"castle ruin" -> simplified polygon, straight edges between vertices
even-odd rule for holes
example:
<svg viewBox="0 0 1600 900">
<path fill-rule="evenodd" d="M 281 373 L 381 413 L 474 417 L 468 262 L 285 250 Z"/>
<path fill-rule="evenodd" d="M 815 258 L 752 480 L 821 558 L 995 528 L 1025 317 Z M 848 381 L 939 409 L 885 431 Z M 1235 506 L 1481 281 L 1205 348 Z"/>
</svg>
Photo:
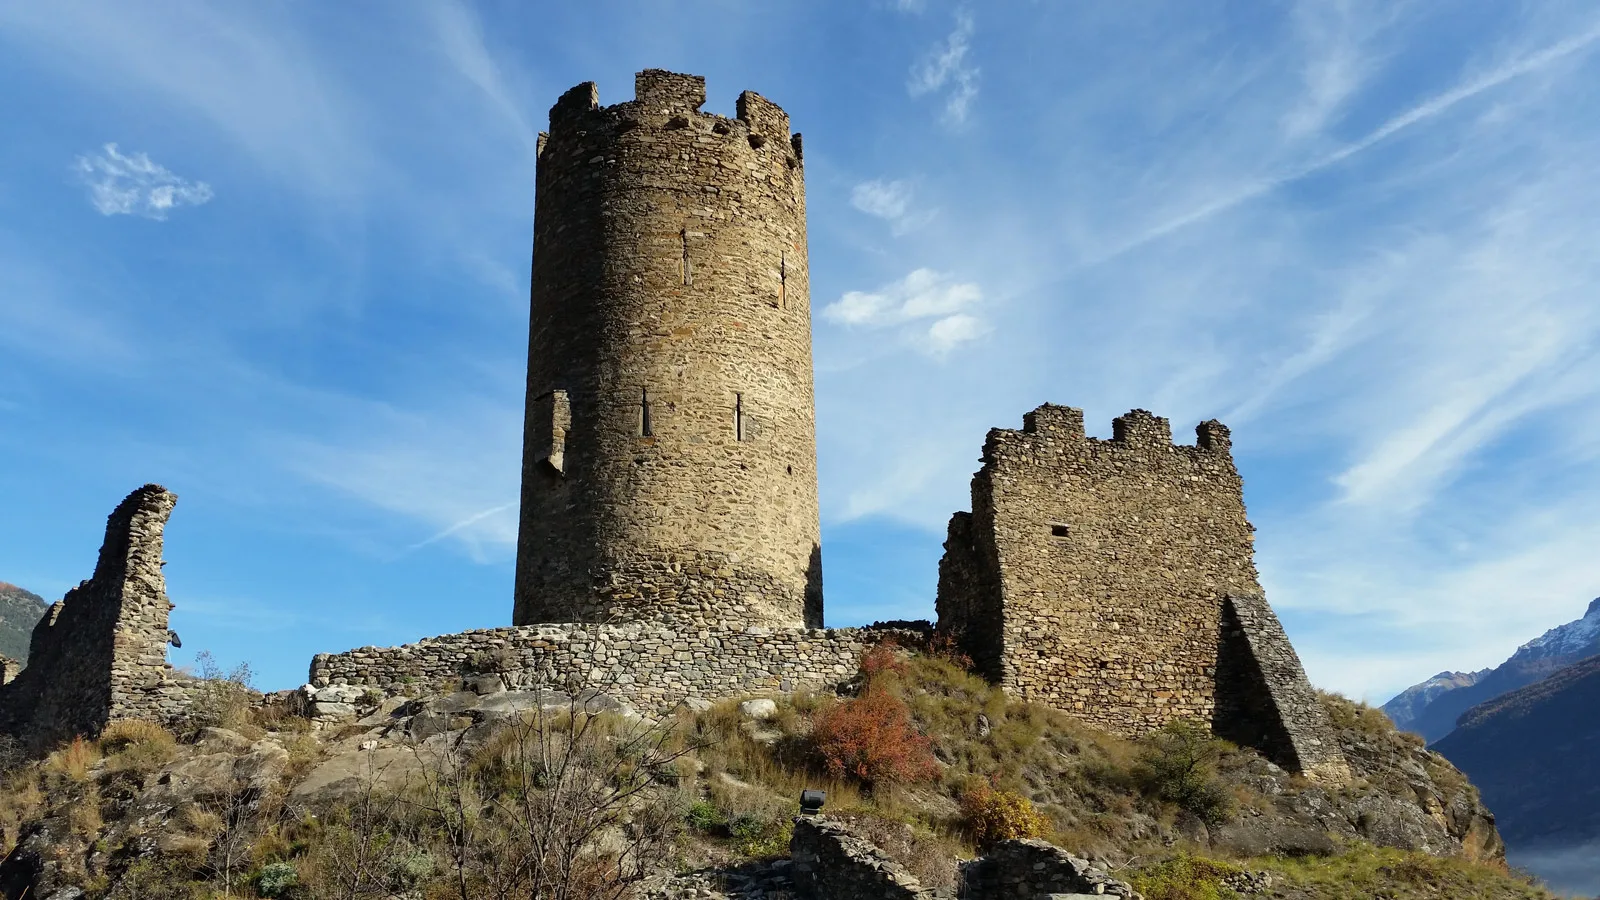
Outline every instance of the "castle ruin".
<svg viewBox="0 0 1600 900">
<path fill-rule="evenodd" d="M 637 75 L 633 100 L 602 107 L 593 82 L 568 90 L 550 111 L 550 132 L 539 137 L 521 505 L 512 626 L 315 656 L 309 672 L 312 689 L 364 685 L 401 694 L 409 684 L 491 667 L 511 687 L 562 681 L 604 685 L 648 711 L 682 702 L 836 686 L 852 677 L 864 652 L 884 640 L 915 640 L 926 632 L 823 627 L 802 143 L 781 109 L 755 93 L 740 94 L 734 119 L 703 112 L 704 79 L 650 69 Z M 1080 410 L 1045 404 L 1025 417 L 1023 430 L 991 430 L 972 489 L 972 511 L 953 516 L 938 579 L 938 628 L 955 637 L 983 673 L 1019 698 L 1053 706 L 1117 733 L 1136 735 L 1178 718 L 1203 718 L 1220 735 L 1259 749 L 1285 768 L 1337 780 L 1347 773 L 1324 713 L 1261 590 L 1228 429 L 1215 421 L 1199 425 L 1195 446 L 1174 445 L 1167 421 L 1138 409 L 1116 420 L 1111 440 L 1087 438 Z M 34 633 L 29 665 L 0 689 L 0 729 L 44 744 L 124 717 L 169 718 L 183 706 L 183 688 L 165 662 L 168 602 L 161 573 L 161 530 L 176 498 L 152 484 L 135 492 L 111 515 L 96 574 L 54 605 Z"/>
<path fill-rule="evenodd" d="M 172 605 L 166 594 L 162 554 L 164 528 L 178 498 L 157 484 L 148 484 L 131 493 L 110 513 L 94 574 L 49 607 L 32 632 L 27 666 L 0 687 L 0 733 L 10 734 L 35 747 L 44 747 L 79 734 L 95 735 L 112 719 L 140 718 L 166 722 L 187 706 L 186 686 L 166 661 L 165 648 L 169 640 L 168 618 Z"/>
<path fill-rule="evenodd" d="M 1056 707 L 1113 732 L 1134 736 L 1181 717 L 1207 720 L 1217 734 L 1259 749 L 1284 767 L 1339 776 L 1344 766 L 1325 716 L 1258 583 L 1253 557 L 1253 528 L 1247 519 L 1228 428 L 1213 420 L 1198 425 L 1195 445 L 1174 445 L 1168 420 L 1138 409 L 1114 420 L 1111 440 L 1089 438 L 1079 409 L 1046 404 L 1025 415 L 1022 430 L 992 429 L 984 446 L 981 469 L 972 480 L 972 511 L 953 515 L 940 568 L 937 601 L 939 627 L 956 637 L 980 671 L 1018 697 Z"/>
<path fill-rule="evenodd" d="M 802 145 L 783 110 L 752 91 L 739 95 L 735 119 L 699 111 L 707 96 L 702 78 L 649 69 L 636 75 L 634 100 L 601 107 L 593 82 L 567 90 L 550 111 L 550 131 L 539 138 L 523 471 L 513 623 L 661 620 L 696 626 L 821 627 L 821 583 Z"/>
</svg>

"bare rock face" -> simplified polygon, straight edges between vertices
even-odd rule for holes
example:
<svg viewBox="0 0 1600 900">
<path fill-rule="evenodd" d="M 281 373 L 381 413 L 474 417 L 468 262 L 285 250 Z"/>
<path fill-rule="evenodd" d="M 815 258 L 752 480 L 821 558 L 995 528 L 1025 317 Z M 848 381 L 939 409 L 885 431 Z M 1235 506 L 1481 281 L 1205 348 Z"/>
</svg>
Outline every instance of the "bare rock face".
<svg viewBox="0 0 1600 900">
<path fill-rule="evenodd" d="M 1257 759 L 1237 779 L 1270 801 L 1270 810 L 1247 809 L 1234 821 L 1207 831 L 1206 842 L 1241 855 L 1326 855 L 1337 851 L 1337 839 L 1361 839 L 1377 845 L 1491 862 L 1504 860 L 1505 848 L 1493 818 L 1464 774 L 1437 753 L 1425 749 L 1415 737 L 1384 727 L 1363 727 L 1354 705 L 1343 698 L 1325 698 L 1341 753 L 1349 764 L 1351 782 L 1337 787 L 1296 781 L 1265 760 Z"/>
</svg>

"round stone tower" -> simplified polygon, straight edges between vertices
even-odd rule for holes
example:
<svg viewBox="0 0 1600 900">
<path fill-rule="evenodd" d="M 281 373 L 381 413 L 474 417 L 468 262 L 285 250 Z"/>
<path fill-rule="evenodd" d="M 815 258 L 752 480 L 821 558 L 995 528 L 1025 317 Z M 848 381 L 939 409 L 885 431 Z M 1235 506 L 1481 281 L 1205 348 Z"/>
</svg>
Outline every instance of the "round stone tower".
<svg viewBox="0 0 1600 900">
<path fill-rule="evenodd" d="M 539 141 L 525 434 L 514 623 L 655 620 L 718 626 L 820 627 L 822 615 L 812 364 L 801 144 L 782 109 L 751 91 L 739 96 L 735 119 L 702 112 L 704 78 L 650 69 L 636 75 L 635 100 L 601 108 L 593 82 L 566 91 L 550 111 L 550 130 Z"/>
</svg>

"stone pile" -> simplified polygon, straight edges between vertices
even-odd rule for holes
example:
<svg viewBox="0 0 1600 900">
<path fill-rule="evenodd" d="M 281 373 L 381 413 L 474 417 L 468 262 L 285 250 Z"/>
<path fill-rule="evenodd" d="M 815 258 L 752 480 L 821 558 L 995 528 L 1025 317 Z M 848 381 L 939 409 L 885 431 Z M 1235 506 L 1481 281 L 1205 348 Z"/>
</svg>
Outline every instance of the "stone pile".
<svg viewBox="0 0 1600 900">
<path fill-rule="evenodd" d="M 1111 897 L 1134 898 L 1139 896 L 1129 884 L 1113 878 L 1104 871 L 1056 846 L 1040 840 L 1008 840 L 998 844 L 984 856 L 964 865 L 962 897 L 974 900 L 1034 900 L 1041 897 Z"/>
<path fill-rule="evenodd" d="M 799 897 L 809 900 L 834 900 L 838 898 L 859 898 L 863 900 L 932 900 L 950 895 L 924 886 L 914 875 L 871 843 L 855 835 L 844 824 L 819 816 L 803 816 L 796 819 L 790 849 L 794 884 Z"/>
</svg>

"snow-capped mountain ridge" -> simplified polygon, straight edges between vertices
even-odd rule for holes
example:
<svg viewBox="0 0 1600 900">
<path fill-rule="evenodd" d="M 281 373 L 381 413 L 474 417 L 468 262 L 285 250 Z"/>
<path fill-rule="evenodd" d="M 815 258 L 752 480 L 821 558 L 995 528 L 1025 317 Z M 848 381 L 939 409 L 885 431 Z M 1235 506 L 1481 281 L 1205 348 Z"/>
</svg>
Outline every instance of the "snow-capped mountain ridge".
<svg viewBox="0 0 1600 900">
<path fill-rule="evenodd" d="M 1600 597 L 1590 602 L 1583 617 L 1553 628 L 1520 646 L 1509 659 L 1494 668 L 1476 672 L 1442 672 L 1404 691 L 1384 705 L 1383 709 L 1400 728 L 1420 734 L 1431 743 L 1442 738 L 1456 727 L 1458 717 L 1473 706 L 1539 681 L 1563 668 L 1600 653 Z"/>
<path fill-rule="evenodd" d="M 1513 660 L 1525 653 L 1543 655 L 1559 654 L 1563 655 L 1580 652 L 1586 648 L 1600 643 L 1600 598 L 1595 598 L 1590 604 L 1583 618 L 1552 628 L 1539 637 L 1522 644 L 1513 656 Z"/>
</svg>

